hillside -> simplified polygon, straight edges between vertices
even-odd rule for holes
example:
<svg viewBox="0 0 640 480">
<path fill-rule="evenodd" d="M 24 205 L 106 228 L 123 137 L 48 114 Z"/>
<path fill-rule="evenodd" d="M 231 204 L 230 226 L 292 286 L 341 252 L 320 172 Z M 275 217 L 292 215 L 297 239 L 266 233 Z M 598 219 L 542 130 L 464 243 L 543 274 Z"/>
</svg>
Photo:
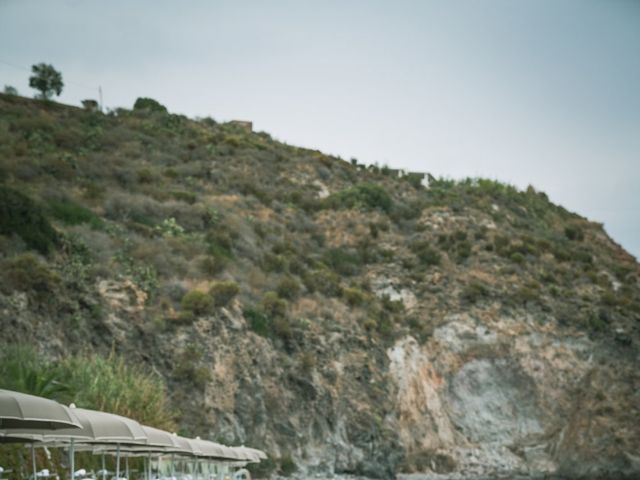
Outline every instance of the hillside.
<svg viewBox="0 0 640 480">
<path fill-rule="evenodd" d="M 193 120 L 154 108 L 116 111 L 106 114 L 0 94 L 0 343 L 33 345 L 51 360 L 76 352 L 113 352 L 163 377 L 182 432 L 266 449 L 281 472 L 347 473 L 387 478 L 395 472 L 463 472 L 469 476 L 493 471 L 530 472 L 558 471 L 569 476 L 640 473 L 640 361 L 640 266 L 597 225 L 554 204 L 532 187 L 523 192 L 492 180 L 431 180 L 425 187 L 415 175 L 400 178 L 387 168 L 368 167 L 276 141 L 268 135 L 210 119 Z"/>
</svg>

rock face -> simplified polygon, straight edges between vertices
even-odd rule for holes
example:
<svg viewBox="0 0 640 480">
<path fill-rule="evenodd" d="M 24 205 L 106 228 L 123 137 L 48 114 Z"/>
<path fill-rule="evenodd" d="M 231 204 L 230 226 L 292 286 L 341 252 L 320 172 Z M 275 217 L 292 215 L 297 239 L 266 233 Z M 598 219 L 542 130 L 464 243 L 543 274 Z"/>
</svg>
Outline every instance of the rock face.
<svg viewBox="0 0 640 480">
<path fill-rule="evenodd" d="M 107 115 L 0 95 L 0 192 L 17 199 L 35 221 L 27 224 L 8 209 L 0 209 L 0 344 L 30 343 L 53 359 L 80 350 L 113 351 L 161 376 L 168 384 L 183 433 L 265 449 L 282 473 L 294 463 L 300 476 L 336 474 L 391 478 L 400 472 L 422 478 L 460 479 L 557 475 L 568 477 L 640 477 L 640 266 L 596 225 L 549 202 L 544 194 L 484 180 L 432 180 L 427 188 L 374 167 L 366 168 L 312 151 L 281 144 L 266 135 L 207 120 L 193 121 L 171 114 L 120 111 Z"/>
<path fill-rule="evenodd" d="M 408 451 L 423 449 L 449 455 L 464 478 L 502 473 L 543 474 L 560 474 L 572 476 L 597 476 L 611 473 L 633 475 L 637 470 L 636 458 L 632 450 L 638 441 L 637 425 L 632 418 L 638 411 L 638 391 L 640 376 L 633 372 L 638 356 L 625 356 L 616 344 L 600 350 L 585 336 L 559 338 L 547 328 L 519 319 L 495 319 L 489 324 L 483 324 L 471 316 L 457 316 L 437 329 L 432 340 L 420 348 L 413 338 L 402 339 L 389 351 L 390 371 L 398 389 L 398 425 L 401 442 Z M 525 333 L 520 327 L 517 337 L 512 333 L 515 325 L 528 327 Z M 622 386 L 614 387 L 621 375 L 628 375 Z M 598 451 L 597 457 L 587 453 Z M 617 419 L 612 422 L 614 411 Z"/>
</svg>

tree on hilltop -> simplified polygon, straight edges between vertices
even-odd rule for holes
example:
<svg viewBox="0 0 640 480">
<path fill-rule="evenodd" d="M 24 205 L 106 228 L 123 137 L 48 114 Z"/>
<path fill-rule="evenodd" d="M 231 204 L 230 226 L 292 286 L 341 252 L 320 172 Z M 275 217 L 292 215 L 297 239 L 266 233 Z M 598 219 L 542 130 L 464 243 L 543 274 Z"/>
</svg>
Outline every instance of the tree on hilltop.
<svg viewBox="0 0 640 480">
<path fill-rule="evenodd" d="M 29 78 L 29 86 L 39 91 L 41 93 L 38 97 L 44 100 L 48 100 L 52 97 L 54 93 L 59 96 L 61 93 L 64 86 L 61 73 L 55 69 L 52 65 L 42 63 L 32 66 L 32 71 L 33 75 Z"/>
</svg>

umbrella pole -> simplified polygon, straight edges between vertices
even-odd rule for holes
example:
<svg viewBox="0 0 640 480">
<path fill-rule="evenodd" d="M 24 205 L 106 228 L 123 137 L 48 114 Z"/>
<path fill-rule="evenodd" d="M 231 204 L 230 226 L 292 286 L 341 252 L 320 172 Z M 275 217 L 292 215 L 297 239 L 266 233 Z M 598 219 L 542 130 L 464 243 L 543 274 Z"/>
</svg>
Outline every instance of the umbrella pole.
<svg viewBox="0 0 640 480">
<path fill-rule="evenodd" d="M 69 451 L 69 455 L 70 475 L 70 480 L 74 480 L 75 462 L 74 441 L 73 437 L 71 440 Z"/>
<path fill-rule="evenodd" d="M 146 458 L 143 457 L 142 459 L 143 461 L 143 478 L 146 479 L 148 478 L 147 467 L 147 463 Z"/>
<path fill-rule="evenodd" d="M 105 455 L 106 454 L 102 453 L 102 479 L 105 480 L 106 480 L 106 474 L 105 459 Z"/>
<path fill-rule="evenodd" d="M 149 451 L 148 456 L 148 462 L 149 466 L 148 471 L 148 480 L 151 480 L 152 478 L 152 467 L 151 458 L 151 454 Z"/>
<path fill-rule="evenodd" d="M 37 476 L 36 460 L 35 453 L 35 448 L 32 442 L 31 447 L 31 458 L 32 462 L 33 476 L 34 480 L 36 480 Z"/>
<path fill-rule="evenodd" d="M 117 444 L 116 465 L 116 480 L 119 480 L 120 476 L 120 444 Z"/>
<path fill-rule="evenodd" d="M 175 476 L 174 463 L 174 454 L 172 454 L 171 457 L 171 476 L 172 480 Z"/>
<path fill-rule="evenodd" d="M 125 456 L 126 473 L 126 478 L 129 479 L 129 457 L 127 456 L 126 458 Z"/>
</svg>

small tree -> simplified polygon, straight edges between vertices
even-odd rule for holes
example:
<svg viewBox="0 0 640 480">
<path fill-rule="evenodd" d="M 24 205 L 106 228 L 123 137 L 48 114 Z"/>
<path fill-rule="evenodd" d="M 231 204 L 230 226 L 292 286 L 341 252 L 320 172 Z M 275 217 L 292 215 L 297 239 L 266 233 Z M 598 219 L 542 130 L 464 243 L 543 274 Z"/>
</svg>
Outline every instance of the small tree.
<svg viewBox="0 0 640 480">
<path fill-rule="evenodd" d="M 138 97 L 134 104 L 134 110 L 145 110 L 151 112 L 167 113 L 167 108 L 154 99 L 146 97 Z"/>
<path fill-rule="evenodd" d="M 16 88 L 12 86 L 8 85 L 5 85 L 4 90 L 4 94 L 8 95 L 12 95 L 14 96 L 18 95 L 18 92 Z"/>
<path fill-rule="evenodd" d="M 29 79 L 29 86 L 41 92 L 40 93 L 39 98 L 46 100 L 50 99 L 54 93 L 59 96 L 62 91 L 64 85 L 62 79 L 62 75 L 51 65 L 42 63 L 32 66 L 33 75 Z"/>
</svg>

